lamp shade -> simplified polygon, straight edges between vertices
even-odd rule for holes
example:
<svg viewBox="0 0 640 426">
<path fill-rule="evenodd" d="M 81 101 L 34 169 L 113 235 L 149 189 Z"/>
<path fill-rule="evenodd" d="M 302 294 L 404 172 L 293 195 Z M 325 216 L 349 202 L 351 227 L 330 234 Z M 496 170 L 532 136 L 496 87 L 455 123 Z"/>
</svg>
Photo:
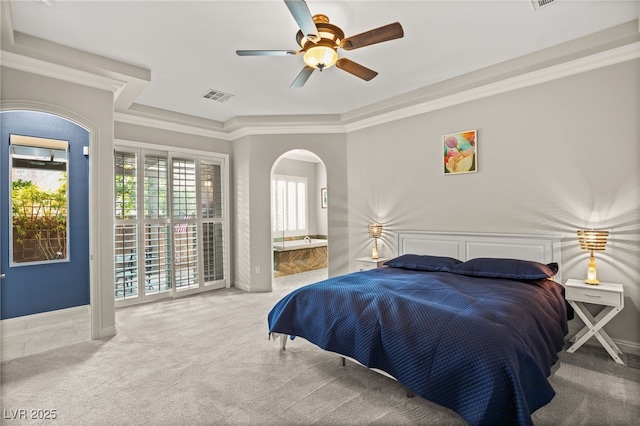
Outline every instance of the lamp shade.
<svg viewBox="0 0 640 426">
<path fill-rule="evenodd" d="M 384 226 L 378 223 L 373 223 L 368 225 L 368 231 L 369 237 L 374 238 L 380 238 L 382 233 L 383 227 Z"/>
<path fill-rule="evenodd" d="M 581 249 L 595 251 L 604 251 L 609 233 L 609 231 L 595 230 L 578 230 L 577 233 Z"/>
<path fill-rule="evenodd" d="M 592 230 L 578 230 L 577 233 L 581 249 L 587 250 L 591 251 L 588 265 L 586 283 L 590 285 L 598 285 L 599 283 L 597 276 L 596 264 L 594 255 L 594 251 L 604 251 L 609 233 L 608 231 L 595 230 L 591 229 Z"/>
<path fill-rule="evenodd" d="M 308 49 L 305 53 L 303 57 L 304 62 L 310 67 L 322 69 L 331 67 L 336 63 L 338 59 L 338 55 L 335 49 L 331 47 L 322 45 L 318 45 Z"/>
</svg>

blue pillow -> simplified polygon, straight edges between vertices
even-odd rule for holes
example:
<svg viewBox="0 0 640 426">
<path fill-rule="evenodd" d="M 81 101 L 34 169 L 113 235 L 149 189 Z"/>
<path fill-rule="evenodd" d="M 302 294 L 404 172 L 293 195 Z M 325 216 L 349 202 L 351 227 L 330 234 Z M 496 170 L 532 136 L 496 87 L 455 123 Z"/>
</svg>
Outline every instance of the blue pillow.
<svg viewBox="0 0 640 426">
<path fill-rule="evenodd" d="M 504 278 L 520 280 L 534 280 L 552 278 L 558 271 L 558 263 L 544 264 L 532 261 L 514 259 L 498 258 L 476 258 L 454 266 L 448 271 L 453 273 L 470 276 L 493 278 Z"/>
<path fill-rule="evenodd" d="M 450 268 L 462 262 L 460 260 L 449 257 L 409 254 L 405 254 L 384 263 L 385 266 L 414 270 L 429 271 L 449 271 Z"/>
</svg>

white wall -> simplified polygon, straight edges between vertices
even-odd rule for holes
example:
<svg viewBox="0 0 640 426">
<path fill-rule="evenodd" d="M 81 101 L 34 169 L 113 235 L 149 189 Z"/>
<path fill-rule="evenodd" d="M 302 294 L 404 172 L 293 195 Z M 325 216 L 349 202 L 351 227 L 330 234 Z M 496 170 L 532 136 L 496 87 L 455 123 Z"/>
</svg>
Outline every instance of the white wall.
<svg viewBox="0 0 640 426">
<path fill-rule="evenodd" d="M 327 185 L 330 201 L 327 213 L 329 276 L 348 272 L 348 226 L 347 209 L 348 203 L 345 134 L 289 134 L 285 135 L 271 135 L 249 136 L 233 141 L 234 175 L 236 194 L 235 271 L 235 286 L 247 291 L 271 291 L 272 250 L 270 218 L 270 178 L 272 166 L 279 157 L 286 152 L 295 149 L 304 149 L 310 151 L 320 158 L 326 167 Z"/>
<path fill-rule="evenodd" d="M 144 126 L 125 123 L 115 122 L 115 139 L 146 143 L 165 146 L 169 148 L 174 147 L 225 154 L 231 154 L 232 150 L 232 143 L 228 141 L 217 139 L 210 137 L 181 133 L 174 131 L 162 130 Z"/>
<path fill-rule="evenodd" d="M 315 167 L 316 169 L 316 178 L 315 199 L 317 216 L 316 217 L 317 227 L 316 234 L 326 236 L 328 233 L 328 208 L 322 208 L 321 203 L 320 194 L 322 188 L 327 188 L 327 175 L 325 166 L 321 163 L 316 163 Z"/>
<path fill-rule="evenodd" d="M 376 219 L 387 229 L 380 245 L 381 256 L 395 256 L 395 231 L 400 229 L 557 234 L 564 236 L 562 250 L 564 279 L 585 277 L 588 253 L 579 249 L 575 230 L 587 227 L 607 229 L 612 233 L 605 252 L 596 254 L 600 281 L 621 282 L 625 289 L 625 308 L 606 328 L 613 337 L 640 346 L 640 243 L 639 98 L 639 61 L 635 60 L 417 116 L 349 134 L 347 139 L 349 198 L 350 261 L 367 254 L 371 243 L 366 231 L 366 224 Z M 443 176 L 442 134 L 478 129 L 478 173 Z M 578 327 L 579 319 L 571 327 Z"/>
</svg>

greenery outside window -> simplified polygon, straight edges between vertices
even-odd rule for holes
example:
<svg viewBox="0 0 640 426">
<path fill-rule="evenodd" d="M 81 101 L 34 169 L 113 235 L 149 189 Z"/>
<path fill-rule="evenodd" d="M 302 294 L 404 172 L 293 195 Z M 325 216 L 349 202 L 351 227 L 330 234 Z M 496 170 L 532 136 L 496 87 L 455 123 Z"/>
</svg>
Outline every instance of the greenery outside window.
<svg viewBox="0 0 640 426">
<path fill-rule="evenodd" d="M 10 135 L 11 177 L 11 262 L 12 266 L 47 262 L 66 261 L 69 255 L 67 208 L 68 204 L 67 187 L 68 157 L 68 142 L 64 141 L 16 135 Z"/>
</svg>

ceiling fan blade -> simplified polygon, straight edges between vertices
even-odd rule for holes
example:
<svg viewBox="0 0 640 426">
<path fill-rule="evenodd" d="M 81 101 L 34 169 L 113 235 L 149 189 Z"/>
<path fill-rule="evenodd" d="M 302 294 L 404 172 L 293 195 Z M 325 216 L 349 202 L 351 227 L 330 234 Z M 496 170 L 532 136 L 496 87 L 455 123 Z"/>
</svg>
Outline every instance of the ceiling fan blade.
<svg viewBox="0 0 640 426">
<path fill-rule="evenodd" d="M 303 34 L 306 36 L 312 35 L 318 37 L 318 31 L 308 7 L 304 0 L 284 0 L 287 7 L 297 23 Z"/>
<path fill-rule="evenodd" d="M 346 38 L 341 42 L 341 47 L 346 50 L 351 50 L 378 43 L 404 37 L 404 32 L 400 23 L 397 22 L 377 28 L 352 36 Z"/>
<path fill-rule="evenodd" d="M 236 54 L 239 56 L 286 56 L 297 55 L 301 53 L 301 51 L 283 50 L 236 50 Z"/>
<path fill-rule="evenodd" d="M 343 70 L 364 80 L 368 81 L 374 78 L 378 73 L 372 70 L 357 63 L 346 58 L 340 58 L 336 63 L 337 67 Z"/>
<path fill-rule="evenodd" d="M 306 82 L 313 72 L 314 72 L 315 68 L 309 66 L 305 66 L 301 71 L 293 82 L 290 87 L 293 88 L 299 88 L 303 87 Z"/>
</svg>

